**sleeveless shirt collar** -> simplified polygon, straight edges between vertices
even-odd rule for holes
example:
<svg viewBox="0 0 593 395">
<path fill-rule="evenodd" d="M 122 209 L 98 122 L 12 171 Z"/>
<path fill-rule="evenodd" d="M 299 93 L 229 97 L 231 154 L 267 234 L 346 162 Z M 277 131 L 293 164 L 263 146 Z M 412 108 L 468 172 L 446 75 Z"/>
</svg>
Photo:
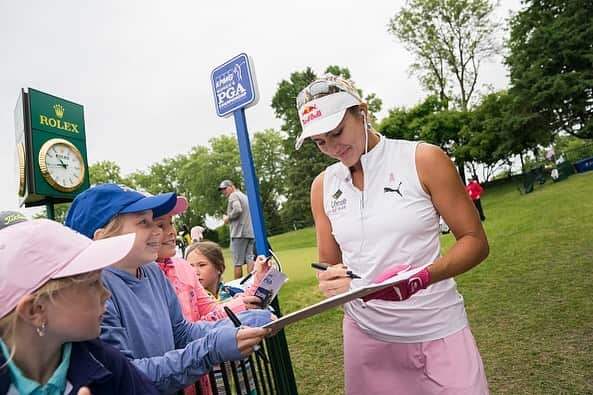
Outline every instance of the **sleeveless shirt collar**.
<svg viewBox="0 0 593 395">
<path fill-rule="evenodd" d="M 385 137 L 377 133 L 380 139 L 376 146 L 369 151 L 365 154 L 362 154 L 360 159 L 362 164 L 363 172 L 372 171 L 378 166 L 383 158 L 383 153 L 385 149 Z M 337 173 L 339 177 L 345 180 L 350 181 L 351 177 L 350 169 L 341 162 L 337 162 L 339 163 L 339 169 Z"/>
</svg>

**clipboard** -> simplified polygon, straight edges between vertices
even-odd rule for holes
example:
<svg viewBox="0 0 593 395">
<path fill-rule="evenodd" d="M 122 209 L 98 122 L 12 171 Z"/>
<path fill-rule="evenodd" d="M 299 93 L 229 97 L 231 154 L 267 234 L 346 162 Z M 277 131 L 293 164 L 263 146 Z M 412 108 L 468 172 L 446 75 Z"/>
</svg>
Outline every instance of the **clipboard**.
<svg viewBox="0 0 593 395">
<path fill-rule="evenodd" d="M 431 264 L 430 263 L 425 265 L 409 269 L 399 273 L 395 276 L 381 283 L 375 284 L 371 284 L 331 297 L 312 305 L 283 316 L 276 320 L 262 326 L 262 328 L 270 328 L 274 330 L 281 329 L 290 324 L 320 313 L 358 298 L 361 298 L 374 292 L 396 284 L 408 279 Z"/>
</svg>

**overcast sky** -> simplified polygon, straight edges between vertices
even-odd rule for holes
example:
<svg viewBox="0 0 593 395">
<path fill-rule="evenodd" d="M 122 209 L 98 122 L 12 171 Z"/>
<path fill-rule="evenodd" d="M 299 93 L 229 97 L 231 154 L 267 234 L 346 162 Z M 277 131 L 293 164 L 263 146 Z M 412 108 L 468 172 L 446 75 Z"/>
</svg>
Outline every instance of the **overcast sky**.
<svg viewBox="0 0 593 395">
<path fill-rule="evenodd" d="M 403 4 L 403 0 L 355 2 L 341 0 L 319 1 L 190 1 L 56 0 L 52 1 L 0 0 L 0 178 L 0 209 L 18 208 L 13 112 L 20 89 L 31 87 L 84 105 L 89 165 L 102 160 L 116 161 L 124 175 L 136 170 L 145 170 L 151 163 L 189 151 L 192 146 L 207 144 L 208 139 L 223 134 L 235 134 L 232 118 L 218 118 L 215 112 L 209 77 L 213 69 L 243 51 L 253 58 L 260 94 L 259 103 L 245 112 L 250 133 L 281 126 L 270 105 L 278 83 L 292 73 L 310 66 L 320 75 L 329 64 L 348 67 L 357 86 L 367 93 L 375 93 L 384 101 L 379 120 L 393 107 L 415 105 L 427 95 L 407 70 L 413 58 L 387 32 L 387 23 Z M 508 86 L 508 74 L 500 58 L 483 66 L 481 83 L 500 89 Z M 502 0 L 495 14 L 501 22 L 520 7 L 520 0 Z M 21 210 L 30 215 L 32 210 Z"/>
</svg>

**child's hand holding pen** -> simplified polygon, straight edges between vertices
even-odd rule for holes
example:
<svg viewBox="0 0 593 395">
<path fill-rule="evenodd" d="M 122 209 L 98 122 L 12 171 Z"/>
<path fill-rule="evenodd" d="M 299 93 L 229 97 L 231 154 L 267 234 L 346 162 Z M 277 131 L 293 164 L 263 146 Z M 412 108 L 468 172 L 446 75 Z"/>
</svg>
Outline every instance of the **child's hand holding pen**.
<svg viewBox="0 0 593 395">
<path fill-rule="evenodd" d="M 354 279 L 359 277 L 342 264 L 331 265 L 330 266 L 313 262 L 312 267 L 318 269 L 317 276 L 319 283 L 319 288 L 326 297 L 330 297 L 349 291 L 350 287 L 350 282 Z"/>
<path fill-rule="evenodd" d="M 255 274 L 255 282 L 258 283 L 264 278 L 271 266 L 271 261 L 272 256 L 266 257 L 262 255 L 258 255 L 254 263 L 254 267 L 253 271 L 249 272 L 240 282 L 241 285 L 244 284 Z"/>
<path fill-rule="evenodd" d="M 260 255 L 255 259 L 254 270 L 246 275 L 239 283 L 244 286 L 253 276 L 250 288 L 256 289 L 268 272 L 271 267 L 271 256 L 267 257 Z M 256 296 L 252 295 L 241 294 L 240 296 L 245 306 L 245 309 L 258 309 L 262 308 L 262 299 Z"/>
<path fill-rule="evenodd" d="M 248 356 L 254 351 L 265 363 L 269 363 L 259 343 L 263 340 L 263 337 L 271 335 L 271 330 L 260 328 L 251 328 L 243 326 L 238 318 L 231 309 L 225 306 L 224 309 L 228 317 L 232 322 L 235 327 L 240 328 L 237 332 L 237 346 L 240 353 L 244 356 Z M 270 316 L 275 319 L 274 315 Z"/>
<path fill-rule="evenodd" d="M 254 266 L 254 270 L 255 280 L 257 283 L 261 282 L 267 273 L 271 266 L 271 260 L 272 256 L 267 257 L 263 255 L 259 255 L 256 259 Z"/>
<path fill-rule="evenodd" d="M 259 344 L 264 338 L 270 334 L 270 330 L 268 329 L 259 328 L 241 327 L 239 331 L 237 331 L 237 345 L 238 349 L 242 356 L 246 357 L 250 355 L 254 352 L 258 352 L 258 354 L 266 363 L 267 359 L 261 350 L 261 346 Z"/>
</svg>

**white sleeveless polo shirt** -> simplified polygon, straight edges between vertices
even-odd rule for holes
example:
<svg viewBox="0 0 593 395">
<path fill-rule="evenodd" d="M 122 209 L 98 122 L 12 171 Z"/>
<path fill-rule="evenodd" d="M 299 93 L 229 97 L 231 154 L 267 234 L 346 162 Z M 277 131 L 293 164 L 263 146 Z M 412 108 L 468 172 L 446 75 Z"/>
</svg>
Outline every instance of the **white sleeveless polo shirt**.
<svg viewBox="0 0 593 395">
<path fill-rule="evenodd" d="M 361 157 L 364 176 L 364 192 L 353 186 L 349 169 L 340 162 L 334 164 L 325 169 L 323 191 L 325 212 L 331 222 L 333 236 L 341 248 L 343 263 L 362 278 L 351 282 L 352 290 L 370 282 L 384 271 L 398 264 L 409 264 L 417 266 L 433 262 L 440 256 L 439 216 L 431 201 L 431 197 L 423 190 L 418 177 L 415 162 L 415 153 L 418 142 L 388 139 L 381 136 L 380 142 L 369 152 Z M 458 293 L 454 279 L 447 279 L 432 285 L 402 302 L 375 300 L 364 303 L 359 299 L 345 304 L 345 313 L 357 322 L 360 327 L 371 336 L 382 341 L 408 343 L 429 341 L 445 337 L 459 331 L 468 324 L 462 296 Z"/>
</svg>

